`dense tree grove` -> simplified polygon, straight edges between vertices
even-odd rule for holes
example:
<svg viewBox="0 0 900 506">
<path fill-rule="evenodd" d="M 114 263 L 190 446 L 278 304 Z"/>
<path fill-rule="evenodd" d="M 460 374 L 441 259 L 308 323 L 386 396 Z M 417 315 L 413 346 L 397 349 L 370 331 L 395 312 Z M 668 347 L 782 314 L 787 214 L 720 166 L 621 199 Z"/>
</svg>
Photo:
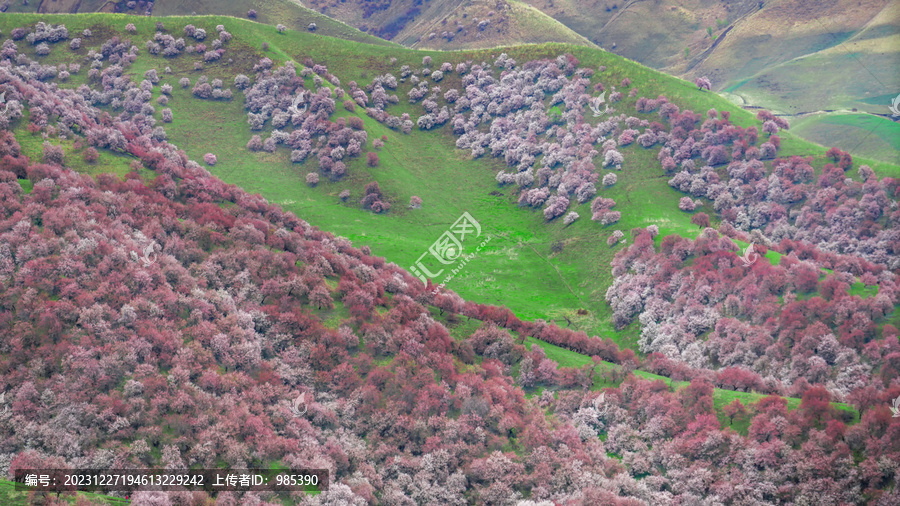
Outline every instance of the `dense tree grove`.
<svg viewBox="0 0 900 506">
<path fill-rule="evenodd" d="M 443 454 L 465 486 L 462 464 L 501 448 L 511 433 L 543 415 L 527 403 L 508 378 L 487 371 L 460 374 L 452 361 L 453 344 L 446 330 L 416 301 L 424 291 L 411 275 L 351 248 L 348 241 L 317 231 L 292 215 L 212 179 L 199 168 L 168 162 L 153 183 L 105 178 L 96 183 L 56 166 L 32 165 L 27 174 L 37 183 L 33 194 L 23 196 L 13 175 L 5 170 L 2 236 L 4 247 L 3 314 L 15 319 L 3 326 L 3 384 L 12 405 L 2 425 L 5 466 L 59 456 L 72 467 L 126 467 L 154 463 L 150 453 L 153 448 L 184 464 L 212 465 L 217 455 L 236 468 L 270 461 L 329 468 L 337 482 L 351 483 L 363 497 L 375 490 L 400 497 L 413 491 L 392 489 L 402 470 L 388 464 L 398 457 L 417 461 Z M 313 308 L 324 307 L 316 297 L 344 301 L 359 327 L 326 328 Z M 288 402 L 300 391 L 315 395 L 305 418 L 291 417 Z M 454 419 L 446 416 L 476 401 L 490 403 L 491 411 Z M 161 247 L 153 262 L 133 261 L 130 254 L 156 242 Z M 476 488 L 487 490 L 508 478 L 509 468 L 480 478 Z M 399 432 L 384 429 L 394 426 L 421 431 L 421 440 Z M 387 366 L 373 366 L 372 359 L 390 353 L 395 357 Z M 236 203 L 227 213 L 216 202 Z M 171 435 L 159 432 L 162 425 L 173 428 Z M 327 279 L 338 281 L 338 289 L 328 287 Z M 35 219 L 41 219 L 45 232 L 40 234 Z M 388 310 L 382 317 L 374 308 L 381 306 Z M 452 491 L 461 499 L 466 487 Z"/>
<path fill-rule="evenodd" d="M 335 80 L 323 65 L 305 66 L 298 76 L 295 63 L 289 61 L 283 66 L 273 69 L 274 65 L 270 59 L 264 57 L 255 67 L 257 74 L 251 86 L 246 76 L 240 75 L 235 78 L 235 84 L 243 90 L 249 125 L 253 131 L 260 131 L 268 124 L 275 128 L 265 141 L 255 134 L 247 147 L 252 150 L 275 151 L 280 144 L 291 149 L 290 161 L 301 164 L 311 155 L 315 155 L 321 172 L 333 179 L 339 179 L 347 174 L 346 159 L 360 156 L 367 141 L 367 135 L 358 118 L 329 120 L 336 109 L 333 89 L 324 84 L 319 75 L 325 76 L 328 80 Z M 315 90 L 306 90 L 302 74 L 313 75 L 318 79 Z"/>
<path fill-rule="evenodd" d="M 892 478 L 892 471 L 871 462 L 863 479 L 846 456 L 853 449 L 891 459 L 899 453 L 880 406 L 867 411 L 861 424 L 847 429 L 839 415 L 815 403 L 822 395 L 809 388 L 800 410 L 788 413 L 778 397 L 754 407 L 749 438 L 721 430 L 712 410 L 712 384 L 700 377 L 676 394 L 663 384 L 631 380 L 603 395 L 564 392 L 527 402 L 517 385 L 589 385 L 588 370 L 558 370 L 538 347 L 528 353 L 509 332 L 489 322 L 463 343 L 455 342 L 418 301 L 458 311 L 550 340 L 557 327 L 519 322 L 506 310 L 464 303 L 451 293 L 428 291 L 407 273 L 218 180 L 189 163 L 171 161 L 162 166 L 155 181 L 102 177 L 96 182 L 54 165 L 28 166 L 36 190 L 25 196 L 10 172 L 3 176 L 4 214 L 0 226 L 4 255 L 2 306 L 10 324 L 3 326 L 3 379 L 11 410 L 0 422 L 5 460 L 13 467 L 58 462 L 71 466 L 117 467 L 167 463 L 211 465 L 218 455 L 234 467 L 280 460 L 289 465 L 326 467 L 335 481 L 328 496 L 365 500 L 465 503 L 476 498 L 487 503 L 513 501 L 529 490 L 534 500 L 612 502 L 618 497 L 653 503 L 714 497 L 728 501 L 808 500 L 821 504 L 860 501 L 862 489 Z M 340 299 L 354 317 L 353 327 L 326 328 L 320 311 Z M 314 398 L 303 418 L 291 416 L 288 403 L 300 391 Z M 479 368 L 459 367 L 468 347 L 486 358 Z M 161 247 L 149 263 L 131 254 L 154 242 Z M 549 425 L 541 408 L 555 412 L 559 421 Z M 160 449 L 164 462 L 153 461 L 153 448 Z M 707 477 L 700 485 L 690 485 L 698 473 Z M 515 380 L 505 371 L 518 364 Z M 600 431 L 610 434 L 605 443 L 596 437 Z M 522 453 L 503 452 L 510 443 Z M 388 356 L 386 366 L 373 362 Z"/>
<path fill-rule="evenodd" d="M 817 177 L 811 164 L 812 158 L 795 156 L 765 161 L 773 158 L 780 144 L 777 132 L 789 126 L 784 119 L 762 110 L 757 118 L 764 121 L 763 132 L 769 135 L 768 141 L 756 146 L 759 141 L 757 127 L 743 128 L 730 124 L 727 114 L 709 110 L 703 125 L 696 129 L 696 118 L 681 121 L 686 112 L 679 113 L 676 108 L 665 113 L 675 129 L 658 156 L 667 173 L 675 172 L 680 163 L 681 169 L 669 182 L 670 186 L 688 194 L 709 199 L 724 221 L 741 231 L 760 230 L 768 245 L 774 245 L 785 239 L 815 245 L 823 251 L 856 255 L 894 270 L 900 268 L 900 211 L 897 207 L 897 199 L 900 194 L 900 181 L 893 178 L 878 179 L 866 164 L 858 168 L 859 182 L 844 175 L 853 166 L 847 155 L 834 147 L 825 154 L 841 164 L 837 167 L 828 163 Z M 643 106 L 647 113 L 656 107 L 652 104 Z M 714 166 L 727 164 L 721 171 Z M 662 106 L 658 114 L 665 115 Z M 731 159 L 725 154 L 731 150 Z"/>
</svg>

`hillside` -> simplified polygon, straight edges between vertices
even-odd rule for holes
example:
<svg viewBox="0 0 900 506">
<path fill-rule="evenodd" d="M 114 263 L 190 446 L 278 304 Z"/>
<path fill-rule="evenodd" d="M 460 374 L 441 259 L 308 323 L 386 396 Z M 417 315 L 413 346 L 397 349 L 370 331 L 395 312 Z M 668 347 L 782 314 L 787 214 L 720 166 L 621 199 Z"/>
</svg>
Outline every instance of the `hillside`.
<svg viewBox="0 0 900 506">
<path fill-rule="evenodd" d="M 594 47 L 593 43 L 542 12 L 516 0 L 487 1 L 483 0 L 469 0 L 462 2 L 439 0 L 431 0 L 424 2 L 409 0 L 389 0 L 356 2 L 348 3 L 331 0 L 314 0 L 308 4 L 317 11 L 342 21 L 363 31 L 408 47 L 448 50 L 468 48 L 481 48 L 528 43 L 558 42 L 584 45 Z"/>
<path fill-rule="evenodd" d="M 835 2 L 827 6 L 812 2 L 767 2 L 764 8 L 741 19 L 705 59 L 686 72 L 688 76 L 706 74 L 720 84 L 722 89 L 737 85 L 732 92 L 748 98 L 750 102 L 789 114 L 805 111 L 858 108 L 862 111 L 885 115 L 891 99 L 891 92 L 900 82 L 889 68 L 896 61 L 900 45 L 897 40 L 899 6 L 893 2 L 869 1 L 865 2 Z M 768 38 L 759 36 L 764 29 L 781 35 Z M 852 62 L 852 71 L 834 72 Z"/>
<path fill-rule="evenodd" d="M 309 8 L 298 0 L 276 0 L 261 2 L 254 0 L 238 0 L 218 1 L 194 0 L 186 1 L 158 0 L 151 2 L 115 2 L 103 0 L 68 1 L 64 0 L 42 0 L 34 3 L 10 5 L 7 12 L 70 13 L 111 12 L 160 16 L 176 16 L 209 14 L 245 17 L 272 25 L 282 24 L 292 29 L 305 30 L 314 22 L 320 34 L 378 45 L 390 40 L 408 47 L 442 49 L 478 48 L 530 43 L 559 42 L 596 47 L 592 42 L 537 9 L 517 0 L 452 2 L 431 0 L 425 3 L 410 0 L 346 2 L 327 0 L 308 1 Z"/>
<path fill-rule="evenodd" d="M 822 149 L 792 135 L 788 123 L 767 113 L 753 115 L 712 93 L 595 48 L 552 44 L 445 53 L 365 44 L 221 16 L 154 19 L 95 14 L 67 16 L 7 15 L 0 19 L 4 37 L 0 84 L 7 95 L 2 143 L 3 381 L 11 400 L 3 455 L 15 466 L 60 462 L 315 466 L 331 469 L 334 488 L 322 496 L 337 503 L 487 503 L 511 501 L 654 502 L 719 497 L 726 503 L 773 500 L 858 503 L 894 499 L 890 472 L 874 473 L 875 460 L 895 454 L 888 403 L 897 393 L 897 178 L 900 167 Z M 773 265 L 741 268 L 739 242 L 760 244 Z M 24 418 L 39 420 L 43 440 L 34 452 L 24 452 Z M 784 456 L 735 473 L 743 454 L 774 451 Z M 302 392 L 312 396 L 307 419 L 290 418 L 290 401 Z M 61 409 L 82 428 L 75 443 L 60 433 Z M 809 473 L 795 462 L 813 462 L 823 453 L 840 461 Z M 691 489 L 682 479 L 701 468 L 711 483 Z M 456 227 L 463 217 L 477 231 L 470 244 Z M 756 339 L 777 323 L 778 342 Z M 547 473 L 567 478 L 543 487 Z"/>
<path fill-rule="evenodd" d="M 189 2 L 169 0 L 158 0 L 153 3 L 153 16 L 181 16 L 193 14 L 213 14 L 246 18 L 252 9 L 256 14 L 252 19 L 261 23 L 272 25 L 282 24 L 291 29 L 308 31 L 311 23 L 316 25 L 315 33 L 369 44 L 384 45 L 390 47 L 394 45 L 384 39 L 363 32 L 338 20 L 304 7 L 299 1 L 289 0 L 268 0 L 264 2 L 245 0 L 230 0 L 226 2 Z"/>
<path fill-rule="evenodd" d="M 673 0 L 661 3 L 629 1 L 617 2 L 586 0 L 530 0 L 531 4 L 602 47 L 644 64 L 687 79 L 708 75 L 716 90 L 729 92 L 739 104 L 766 108 L 785 116 L 831 111 L 841 112 L 850 119 L 837 124 L 825 117 L 818 118 L 815 131 L 805 130 L 813 141 L 897 164 L 896 150 L 871 150 L 872 144 L 862 140 L 873 134 L 884 139 L 894 136 L 887 128 L 872 128 L 873 115 L 889 118 L 888 106 L 900 88 L 900 78 L 894 70 L 900 57 L 900 44 L 896 35 L 900 29 L 900 5 L 885 0 L 820 2 L 783 0 L 723 2 Z"/>
<path fill-rule="evenodd" d="M 783 116 L 816 123 L 802 130 L 808 140 L 895 164 L 899 163 L 894 149 L 882 149 L 895 132 L 878 126 L 877 116 L 889 119 L 888 107 L 900 82 L 890 69 L 895 68 L 900 50 L 896 37 L 899 6 L 882 0 L 832 2 L 828 4 L 774 0 L 763 2 L 745 0 L 725 3 L 702 0 L 672 0 L 661 3 L 584 0 L 479 1 L 457 2 L 364 1 L 347 3 L 330 0 L 315 0 L 308 9 L 295 0 L 206 2 L 120 2 L 47 0 L 35 4 L 10 6 L 11 12 L 90 12 L 99 10 L 135 13 L 146 12 L 156 16 L 196 14 L 225 14 L 243 17 L 252 9 L 259 21 L 303 30 L 312 21 L 326 28 L 324 34 L 372 43 L 376 39 L 391 40 L 409 47 L 448 50 L 512 45 L 526 43 L 559 42 L 601 47 L 644 64 L 687 79 L 709 75 L 716 90 L 725 91 L 738 104 L 769 109 Z M 856 71 L 833 73 L 828 70 L 848 64 Z M 838 123 L 826 116 L 835 111 L 846 118 Z M 354 28 L 375 36 L 368 38 Z"/>
</svg>

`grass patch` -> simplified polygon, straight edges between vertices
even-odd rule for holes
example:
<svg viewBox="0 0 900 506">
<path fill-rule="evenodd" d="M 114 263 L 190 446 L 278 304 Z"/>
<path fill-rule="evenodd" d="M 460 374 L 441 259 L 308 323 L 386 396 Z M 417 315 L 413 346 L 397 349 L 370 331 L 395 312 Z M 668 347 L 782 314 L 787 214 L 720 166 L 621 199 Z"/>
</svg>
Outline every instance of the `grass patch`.
<svg viewBox="0 0 900 506">
<path fill-rule="evenodd" d="M 834 146 L 850 152 L 853 156 L 862 155 L 896 164 L 900 162 L 900 124 L 887 118 L 868 114 L 822 114 L 809 116 L 793 121 L 792 130 L 797 134 L 826 146 Z M 890 99 L 883 103 L 890 104 Z"/>
<path fill-rule="evenodd" d="M 312 312 L 318 316 L 322 322 L 323 326 L 330 329 L 337 329 L 343 321 L 350 318 L 349 310 L 345 306 L 343 302 L 339 300 L 335 300 L 333 303 L 333 309 L 312 309 Z"/>
<path fill-rule="evenodd" d="M 483 321 L 459 315 L 456 315 L 451 318 L 447 314 L 441 315 L 439 309 L 433 306 L 428 306 L 432 318 L 442 323 L 447 329 L 452 338 L 457 341 L 463 341 L 472 335 L 481 325 Z"/>
<path fill-rule="evenodd" d="M 849 294 L 859 296 L 862 298 L 875 297 L 878 293 L 879 289 L 878 285 L 867 286 L 861 282 L 854 282 L 850 287 Z"/>
</svg>

